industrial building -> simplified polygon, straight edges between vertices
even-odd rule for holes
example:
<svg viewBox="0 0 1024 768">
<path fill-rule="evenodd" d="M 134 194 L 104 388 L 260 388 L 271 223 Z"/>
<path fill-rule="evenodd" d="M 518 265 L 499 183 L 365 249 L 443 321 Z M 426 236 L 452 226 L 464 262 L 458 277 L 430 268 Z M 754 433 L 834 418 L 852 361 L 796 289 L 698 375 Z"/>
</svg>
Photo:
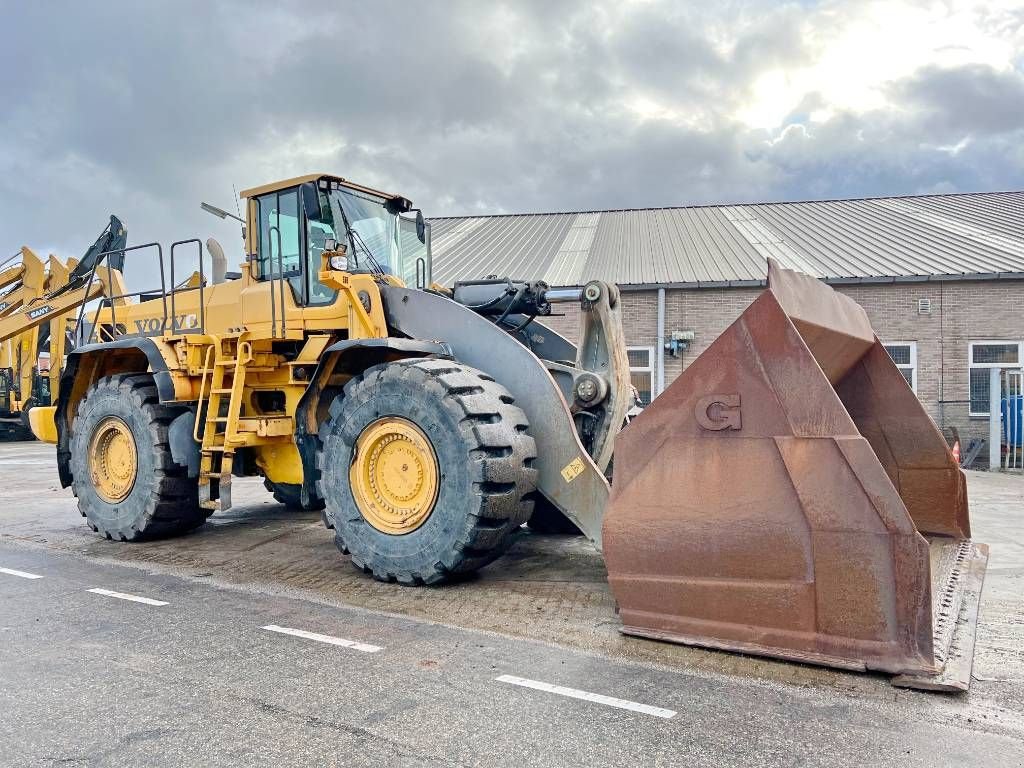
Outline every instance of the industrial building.
<svg viewBox="0 0 1024 768">
<path fill-rule="evenodd" d="M 435 281 L 446 284 L 493 275 L 543 280 L 552 285 L 581 285 L 594 278 L 618 283 L 623 292 L 623 316 L 635 384 L 645 400 L 655 397 L 744 310 L 763 288 L 767 258 L 820 278 L 861 304 L 912 388 L 947 436 L 956 430 L 962 440 L 988 437 L 990 368 L 1018 370 L 1024 367 L 1024 191 L 820 201 L 439 218 L 430 220 Z M 577 336 L 578 318 L 571 312 L 548 323 L 570 338 Z"/>
</svg>

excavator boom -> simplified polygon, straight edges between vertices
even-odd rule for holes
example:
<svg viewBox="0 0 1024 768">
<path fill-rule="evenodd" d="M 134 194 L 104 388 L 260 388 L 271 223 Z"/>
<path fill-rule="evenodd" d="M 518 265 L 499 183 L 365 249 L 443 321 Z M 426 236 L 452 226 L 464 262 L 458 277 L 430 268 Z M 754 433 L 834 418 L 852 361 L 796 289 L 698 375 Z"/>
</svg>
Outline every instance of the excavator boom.
<svg viewBox="0 0 1024 768">
<path fill-rule="evenodd" d="M 0 426 L 7 426 L 6 434 L 22 440 L 27 434 L 29 412 L 37 405 L 49 405 L 49 393 L 57 393 L 68 333 L 75 311 L 97 297 L 124 294 L 122 275 L 126 237 L 125 227 L 116 216 L 111 216 L 109 224 L 80 260 L 72 258 L 66 264 L 52 254 L 45 263 L 28 247 L 20 248 L 21 263 L 0 272 L 0 286 L 9 289 L 0 296 L 0 397 Z M 40 351 L 49 347 L 51 370 L 43 375 L 38 368 Z M 100 261 L 111 268 L 101 270 L 90 280 Z"/>
</svg>

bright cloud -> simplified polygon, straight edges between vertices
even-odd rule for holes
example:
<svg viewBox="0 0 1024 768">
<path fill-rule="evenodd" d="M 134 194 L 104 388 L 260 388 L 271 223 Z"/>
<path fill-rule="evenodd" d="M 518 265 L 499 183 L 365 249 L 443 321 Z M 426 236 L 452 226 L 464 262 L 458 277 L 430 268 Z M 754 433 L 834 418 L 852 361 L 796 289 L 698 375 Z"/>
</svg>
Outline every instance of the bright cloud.
<svg viewBox="0 0 1024 768">
<path fill-rule="evenodd" d="M 57 248 L 64 256 L 81 253 L 114 211 L 126 221 L 132 242 L 213 236 L 237 245 L 238 230 L 199 211 L 202 198 L 233 210 L 230 191 L 318 169 L 409 196 L 430 215 L 607 208 L 1024 187 L 1024 2 L 801 0 L 726 0 L 717 4 L 662 0 L 525 0 L 493 2 L 311 4 L 285 1 L 268 6 L 234 2 L 66 4 L 58 15 L 41 3 L 8 8 L 0 40 L 0 251 L 13 253 L 22 243 Z"/>
</svg>

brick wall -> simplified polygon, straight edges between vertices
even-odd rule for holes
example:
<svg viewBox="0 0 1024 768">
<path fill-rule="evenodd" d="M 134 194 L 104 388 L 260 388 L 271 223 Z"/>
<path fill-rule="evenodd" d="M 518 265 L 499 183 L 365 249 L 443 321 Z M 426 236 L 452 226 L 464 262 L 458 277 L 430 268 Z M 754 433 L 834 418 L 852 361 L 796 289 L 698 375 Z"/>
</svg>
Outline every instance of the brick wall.
<svg viewBox="0 0 1024 768">
<path fill-rule="evenodd" d="M 937 282 L 836 286 L 864 307 L 878 336 L 884 341 L 917 342 L 917 393 L 926 409 L 940 427 L 956 427 L 965 443 L 972 437 L 988 438 L 988 420 L 968 417 L 968 342 L 985 339 L 1018 341 L 1024 338 L 1021 310 L 1024 306 L 1024 281 L 979 281 Z M 755 299 L 762 289 L 666 289 L 665 331 L 694 330 L 695 340 L 680 358 L 665 356 L 666 386 L 699 354 Z M 622 308 L 625 331 L 629 345 L 657 347 L 657 291 L 623 291 Z M 573 340 L 579 337 L 579 311 L 567 308 L 565 316 L 549 318 L 546 323 Z M 931 299 L 931 313 L 918 314 L 918 299 Z"/>
</svg>

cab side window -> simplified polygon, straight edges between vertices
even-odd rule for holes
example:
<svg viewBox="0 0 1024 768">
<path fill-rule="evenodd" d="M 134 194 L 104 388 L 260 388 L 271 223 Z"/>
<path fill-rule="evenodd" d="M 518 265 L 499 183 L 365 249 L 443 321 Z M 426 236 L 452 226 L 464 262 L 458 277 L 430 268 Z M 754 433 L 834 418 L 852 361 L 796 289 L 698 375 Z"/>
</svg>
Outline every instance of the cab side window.
<svg viewBox="0 0 1024 768">
<path fill-rule="evenodd" d="M 259 273 L 261 281 L 282 276 L 288 279 L 297 303 L 302 303 L 302 284 L 299 197 L 296 188 L 272 193 L 256 198 L 259 221 Z"/>
</svg>

